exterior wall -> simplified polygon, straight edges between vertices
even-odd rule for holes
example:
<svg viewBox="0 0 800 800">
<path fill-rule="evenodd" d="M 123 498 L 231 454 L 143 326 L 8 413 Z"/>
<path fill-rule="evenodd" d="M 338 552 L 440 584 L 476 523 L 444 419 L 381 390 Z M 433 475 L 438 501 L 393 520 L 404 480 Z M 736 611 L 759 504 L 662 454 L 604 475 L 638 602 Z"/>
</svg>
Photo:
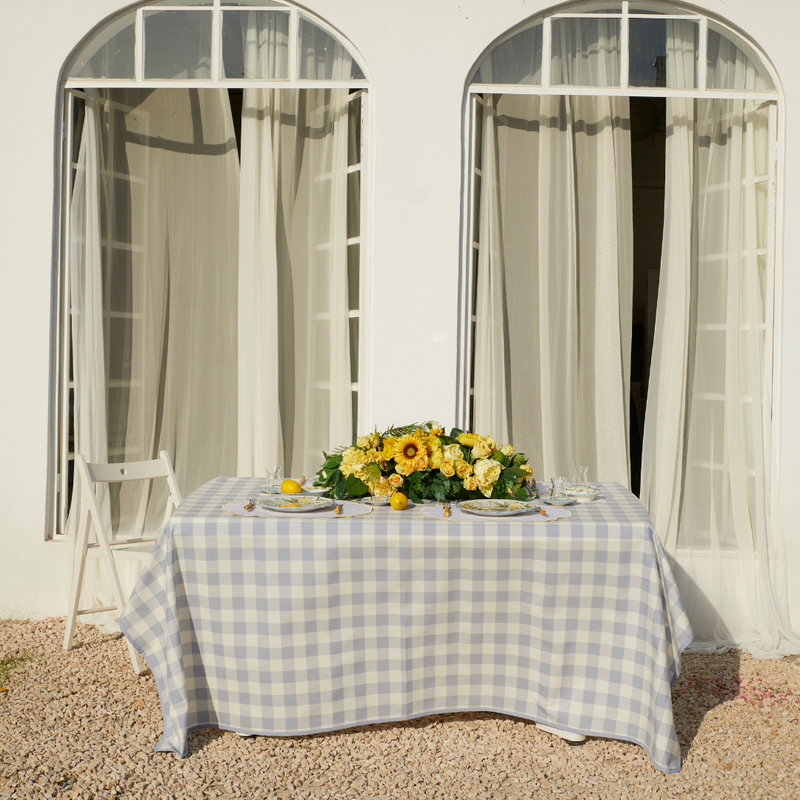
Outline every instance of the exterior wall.
<svg viewBox="0 0 800 800">
<path fill-rule="evenodd" d="M 368 367 L 369 395 L 360 427 L 436 418 L 447 426 L 455 422 L 459 253 L 461 236 L 462 128 L 465 81 L 480 53 L 509 28 L 551 6 L 542 0 L 450 0 L 308 0 L 307 7 L 341 31 L 362 54 L 372 81 L 372 189 L 363 198 L 372 210 L 372 320 L 385 330 L 387 321 L 404 343 L 406 366 L 391 358 L 374 359 Z M 37 617 L 67 613 L 59 543 L 45 542 L 53 246 L 55 118 L 59 71 L 73 47 L 108 15 L 127 5 L 121 0 L 31 0 L 0 5 L 0 62 L 7 79 L 1 88 L 0 141 L 0 369 L 3 389 L 0 396 L 0 616 Z M 785 522 L 790 576 L 800 569 L 800 493 L 792 489 L 800 483 L 800 415 L 794 413 L 800 389 L 800 315 L 794 311 L 800 299 L 800 272 L 795 255 L 800 245 L 800 165 L 797 148 L 787 147 L 782 185 L 786 225 L 778 255 L 784 252 L 779 310 L 786 310 L 777 342 L 782 384 L 777 406 L 781 435 L 779 453 L 783 489 L 781 505 Z M 739 27 L 770 56 L 784 84 L 785 131 L 796 139 L 800 130 L 800 78 L 793 64 L 800 19 L 800 5 L 792 0 L 698 0 L 694 5 Z M 800 582 L 791 587 L 794 625 L 800 628 Z M 373 352 L 389 349 L 376 340 Z"/>
</svg>

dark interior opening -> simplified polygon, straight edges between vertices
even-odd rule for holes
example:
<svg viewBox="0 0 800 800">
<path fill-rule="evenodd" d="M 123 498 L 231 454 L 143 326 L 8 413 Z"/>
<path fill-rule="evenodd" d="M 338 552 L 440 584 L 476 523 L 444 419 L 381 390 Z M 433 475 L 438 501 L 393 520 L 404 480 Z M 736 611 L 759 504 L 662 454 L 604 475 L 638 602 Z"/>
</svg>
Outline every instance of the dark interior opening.
<svg viewBox="0 0 800 800">
<path fill-rule="evenodd" d="M 631 361 L 630 416 L 631 489 L 637 496 L 640 491 L 644 422 L 653 343 L 662 245 L 665 186 L 665 138 L 666 98 L 630 97 L 632 174 L 634 274 Z"/>
</svg>

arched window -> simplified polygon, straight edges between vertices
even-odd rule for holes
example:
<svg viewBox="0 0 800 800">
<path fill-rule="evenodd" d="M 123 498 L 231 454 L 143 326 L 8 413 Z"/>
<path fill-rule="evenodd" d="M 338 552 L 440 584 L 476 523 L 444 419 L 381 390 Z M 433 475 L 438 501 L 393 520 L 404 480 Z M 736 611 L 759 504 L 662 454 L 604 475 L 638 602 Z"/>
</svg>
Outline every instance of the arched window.
<svg viewBox="0 0 800 800">
<path fill-rule="evenodd" d="M 571 5 L 526 22 L 495 43 L 479 58 L 469 81 L 467 129 L 472 158 L 466 181 L 462 349 L 461 421 L 469 429 L 491 432 L 531 455 L 538 477 L 569 474 L 573 464 L 588 465 L 592 479 L 619 481 L 639 492 L 669 553 L 676 559 L 698 640 L 746 643 L 769 649 L 771 599 L 753 611 L 772 592 L 766 554 L 780 550 L 780 526 L 771 509 L 777 488 L 771 464 L 777 139 L 780 96 L 776 74 L 756 47 L 727 25 L 679 5 L 609 1 Z"/>
<path fill-rule="evenodd" d="M 288 476 L 313 478 L 327 451 L 352 438 L 358 411 L 361 234 L 362 125 L 369 87 L 366 70 L 352 46 L 324 22 L 290 4 L 273 0 L 154 2 L 106 20 L 75 52 L 63 70 L 63 146 L 58 382 L 53 531 L 66 529 L 73 494 L 72 463 L 76 451 L 93 461 L 147 460 L 168 449 L 185 492 L 218 475 L 263 475 L 265 466 L 281 465 Z M 134 532 L 149 524 L 147 509 L 159 499 L 111 491 L 108 510 L 119 531 Z"/>
</svg>

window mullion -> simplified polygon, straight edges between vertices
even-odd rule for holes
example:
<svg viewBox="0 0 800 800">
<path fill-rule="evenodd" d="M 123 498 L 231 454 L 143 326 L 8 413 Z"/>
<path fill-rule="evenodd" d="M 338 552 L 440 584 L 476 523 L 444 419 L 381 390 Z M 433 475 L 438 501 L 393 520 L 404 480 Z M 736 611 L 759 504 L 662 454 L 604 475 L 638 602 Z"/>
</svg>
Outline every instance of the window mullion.
<svg viewBox="0 0 800 800">
<path fill-rule="evenodd" d="M 551 17 L 544 17 L 542 29 L 542 56 L 541 79 L 541 88 L 549 88 L 550 84 L 551 64 Z"/>
<path fill-rule="evenodd" d="M 629 48 L 628 1 L 624 0 L 622 4 L 622 17 L 620 21 L 620 87 L 627 88 L 629 83 L 629 65 L 630 61 Z"/>
<path fill-rule="evenodd" d="M 697 89 L 704 90 L 707 88 L 707 35 L 708 31 L 707 18 L 701 17 L 699 21 L 698 63 L 697 66 Z"/>
<path fill-rule="evenodd" d="M 299 73 L 297 61 L 298 56 L 299 20 L 298 9 L 293 6 L 290 10 L 289 41 L 289 81 L 296 81 Z"/>
<path fill-rule="evenodd" d="M 212 10 L 212 30 L 211 53 L 211 80 L 216 82 L 221 80 L 222 76 L 221 63 L 221 12 L 219 6 L 219 0 L 215 0 Z"/>
<path fill-rule="evenodd" d="M 143 22 L 144 8 L 140 8 L 136 10 L 134 43 L 135 41 L 134 54 L 134 76 L 136 82 L 142 82 L 144 75 L 144 27 Z"/>
</svg>

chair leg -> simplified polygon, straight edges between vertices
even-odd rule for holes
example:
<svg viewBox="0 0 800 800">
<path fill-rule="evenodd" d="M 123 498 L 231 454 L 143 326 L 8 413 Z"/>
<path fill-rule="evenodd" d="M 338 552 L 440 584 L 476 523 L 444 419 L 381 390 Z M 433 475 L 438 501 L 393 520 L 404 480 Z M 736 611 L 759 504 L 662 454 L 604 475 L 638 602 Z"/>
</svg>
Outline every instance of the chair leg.
<svg viewBox="0 0 800 800">
<path fill-rule="evenodd" d="M 88 547 L 88 535 L 90 526 L 89 513 L 85 508 L 79 518 L 76 547 L 79 554 L 77 567 L 74 567 L 70 597 L 70 602 L 63 647 L 66 651 L 70 649 L 74 635 L 82 585 L 85 571 Z"/>
<path fill-rule="evenodd" d="M 126 643 L 131 661 L 134 671 L 137 675 L 142 675 L 146 670 L 146 666 L 143 662 L 143 660 L 134 646 L 127 637 L 125 637 Z"/>
</svg>

